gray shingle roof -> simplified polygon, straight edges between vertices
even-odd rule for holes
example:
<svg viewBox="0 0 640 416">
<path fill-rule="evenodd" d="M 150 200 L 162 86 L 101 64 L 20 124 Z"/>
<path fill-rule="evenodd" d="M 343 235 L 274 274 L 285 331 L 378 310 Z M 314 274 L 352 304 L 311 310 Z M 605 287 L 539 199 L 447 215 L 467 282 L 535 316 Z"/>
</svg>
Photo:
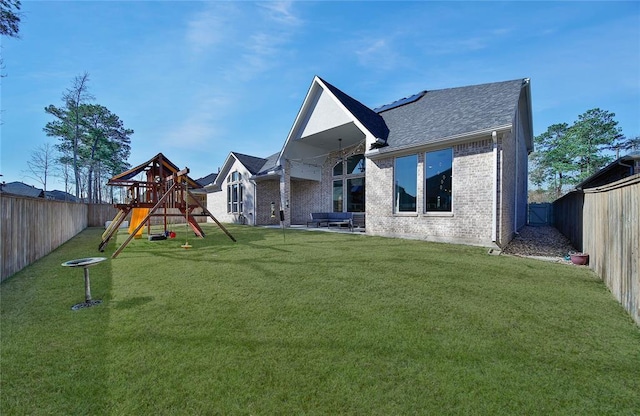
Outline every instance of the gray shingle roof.
<svg viewBox="0 0 640 416">
<path fill-rule="evenodd" d="M 516 111 L 523 81 L 522 79 L 508 81 L 429 91 L 417 101 L 385 111 L 380 113 L 390 131 L 387 142 L 390 146 L 385 150 L 434 143 L 453 136 L 480 131 L 511 124 Z"/>
<path fill-rule="evenodd" d="M 243 164 L 252 175 L 254 175 L 260 171 L 265 164 L 267 159 L 257 157 L 243 154 L 235 152 L 232 152 L 235 157 Z"/>
<path fill-rule="evenodd" d="M 58 190 L 55 190 L 51 191 L 47 191 L 46 194 L 47 199 L 57 200 L 58 201 L 62 201 L 77 202 L 77 198 L 75 196 L 63 191 Z"/>
<path fill-rule="evenodd" d="M 210 174 L 205 176 L 201 178 L 194 180 L 203 187 L 212 184 L 215 180 L 218 174 L 216 173 L 212 173 Z"/>
<path fill-rule="evenodd" d="M 33 197 L 35 198 L 43 196 L 43 190 L 21 182 L 16 182 L 5 183 L 1 187 L 2 192 L 8 194 L 16 195 L 18 196 Z"/>
<path fill-rule="evenodd" d="M 273 153 L 275 154 L 269 156 L 259 172 L 258 171 L 258 175 L 268 173 L 268 171 L 275 170 L 279 167 L 277 164 L 278 159 L 280 155 L 280 152 L 276 153 Z"/>
</svg>

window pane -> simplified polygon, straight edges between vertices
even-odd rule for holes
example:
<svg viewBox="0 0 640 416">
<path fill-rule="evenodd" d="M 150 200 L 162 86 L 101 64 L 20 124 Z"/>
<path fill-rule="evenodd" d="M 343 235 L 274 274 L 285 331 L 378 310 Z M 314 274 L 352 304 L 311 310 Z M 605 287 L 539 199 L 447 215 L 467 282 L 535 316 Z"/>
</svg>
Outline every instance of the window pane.
<svg viewBox="0 0 640 416">
<path fill-rule="evenodd" d="M 338 180 L 333 182 L 333 212 L 343 212 L 343 185 L 342 180 Z"/>
<path fill-rule="evenodd" d="M 233 185 L 232 186 L 232 203 L 233 201 L 232 208 L 232 212 L 238 212 L 238 186 L 239 185 L 235 184 Z"/>
<path fill-rule="evenodd" d="M 396 159 L 395 168 L 395 202 L 396 212 L 416 212 L 417 180 L 417 155 L 401 157 Z"/>
<path fill-rule="evenodd" d="M 333 171 L 333 176 L 339 176 L 343 175 L 343 162 L 340 162 L 334 166 Z"/>
<path fill-rule="evenodd" d="M 450 212 L 452 209 L 452 161 L 453 157 L 452 148 L 426 153 L 426 211 L 439 211 Z"/>
<path fill-rule="evenodd" d="M 347 180 L 347 212 L 365 212 L 365 178 L 354 178 Z"/>
<path fill-rule="evenodd" d="M 227 189 L 227 211 L 230 212 L 231 212 L 232 207 L 231 206 L 231 186 L 228 186 Z"/>
<path fill-rule="evenodd" d="M 347 163 L 347 174 L 351 175 L 352 174 L 363 174 L 365 171 L 365 162 L 364 155 L 360 154 L 361 155 L 355 155 L 348 158 Z"/>
</svg>

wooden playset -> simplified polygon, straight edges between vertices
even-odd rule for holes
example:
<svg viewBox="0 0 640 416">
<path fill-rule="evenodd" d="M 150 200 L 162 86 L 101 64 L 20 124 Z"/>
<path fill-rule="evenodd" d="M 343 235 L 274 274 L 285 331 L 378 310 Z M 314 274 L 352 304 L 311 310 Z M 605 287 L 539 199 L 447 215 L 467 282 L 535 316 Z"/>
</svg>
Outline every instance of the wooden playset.
<svg viewBox="0 0 640 416">
<path fill-rule="evenodd" d="M 204 238 L 205 234 L 195 217 L 210 217 L 218 226 L 233 242 L 237 241 L 208 210 L 190 190 L 203 187 L 188 176 L 189 168 L 180 170 L 160 152 L 149 161 L 113 177 L 109 181 L 106 185 L 126 188 L 126 202 L 113 205 L 119 210 L 114 219 L 107 227 L 103 235 L 98 249 L 102 252 L 110 240 L 116 233 L 127 217 L 131 213 L 128 237 L 113 254 L 111 258 L 116 258 L 134 237 L 141 238 L 144 226 L 147 225 L 147 233 L 151 237 L 151 217 L 163 217 L 164 232 L 167 233 L 167 221 L 169 217 L 182 216 L 198 238 Z M 182 248 L 191 248 L 188 242 Z"/>
</svg>

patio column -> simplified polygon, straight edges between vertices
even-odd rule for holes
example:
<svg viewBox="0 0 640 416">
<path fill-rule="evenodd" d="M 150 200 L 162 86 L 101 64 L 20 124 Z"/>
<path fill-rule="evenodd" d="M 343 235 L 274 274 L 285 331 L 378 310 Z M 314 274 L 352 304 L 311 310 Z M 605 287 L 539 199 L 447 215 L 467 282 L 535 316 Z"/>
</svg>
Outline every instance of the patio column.
<svg viewBox="0 0 640 416">
<path fill-rule="evenodd" d="M 285 160 L 282 173 L 280 176 L 280 205 L 279 210 L 284 210 L 284 227 L 290 227 L 291 223 L 290 205 L 291 201 L 290 188 L 290 164 L 288 160 Z"/>
</svg>

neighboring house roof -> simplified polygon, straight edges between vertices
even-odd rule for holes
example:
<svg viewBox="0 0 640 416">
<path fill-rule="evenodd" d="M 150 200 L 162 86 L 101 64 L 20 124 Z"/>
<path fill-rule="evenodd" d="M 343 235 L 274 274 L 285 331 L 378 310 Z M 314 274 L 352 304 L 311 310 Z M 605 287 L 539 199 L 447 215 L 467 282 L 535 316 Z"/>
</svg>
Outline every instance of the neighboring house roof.
<svg viewBox="0 0 640 416">
<path fill-rule="evenodd" d="M 336 98 L 343 104 L 350 113 L 362 123 L 365 128 L 377 138 L 386 140 L 389 134 L 389 130 L 383 118 L 373 110 L 351 97 L 323 79 L 319 77 L 317 78 L 322 81 Z"/>
<path fill-rule="evenodd" d="M 210 174 L 205 176 L 201 178 L 194 180 L 203 187 L 212 184 L 215 180 L 218 174 L 216 173 L 212 173 Z"/>
<path fill-rule="evenodd" d="M 30 185 L 24 183 L 15 181 L 17 182 L 12 182 L 0 185 L 0 188 L 3 193 L 19 196 L 38 198 L 40 198 L 44 196 L 42 189 L 36 188 Z"/>
<path fill-rule="evenodd" d="M 516 112 L 522 87 L 526 81 L 518 79 L 509 81 L 429 91 L 406 104 L 393 107 L 387 110 L 383 109 L 380 113 L 390 131 L 387 141 L 389 147 L 385 151 L 417 145 L 433 144 L 450 138 L 501 127 L 511 126 Z"/>
<path fill-rule="evenodd" d="M 587 189 L 602 186 L 616 181 L 640 172 L 636 169 L 640 169 L 640 152 L 635 152 L 619 158 L 612 162 L 577 185 L 576 184 L 576 189 Z"/>
<path fill-rule="evenodd" d="M 75 202 L 77 202 L 77 198 L 73 195 L 63 191 L 58 190 L 55 190 L 51 191 L 47 191 L 46 194 L 46 198 L 48 199 L 60 201 Z"/>
</svg>

